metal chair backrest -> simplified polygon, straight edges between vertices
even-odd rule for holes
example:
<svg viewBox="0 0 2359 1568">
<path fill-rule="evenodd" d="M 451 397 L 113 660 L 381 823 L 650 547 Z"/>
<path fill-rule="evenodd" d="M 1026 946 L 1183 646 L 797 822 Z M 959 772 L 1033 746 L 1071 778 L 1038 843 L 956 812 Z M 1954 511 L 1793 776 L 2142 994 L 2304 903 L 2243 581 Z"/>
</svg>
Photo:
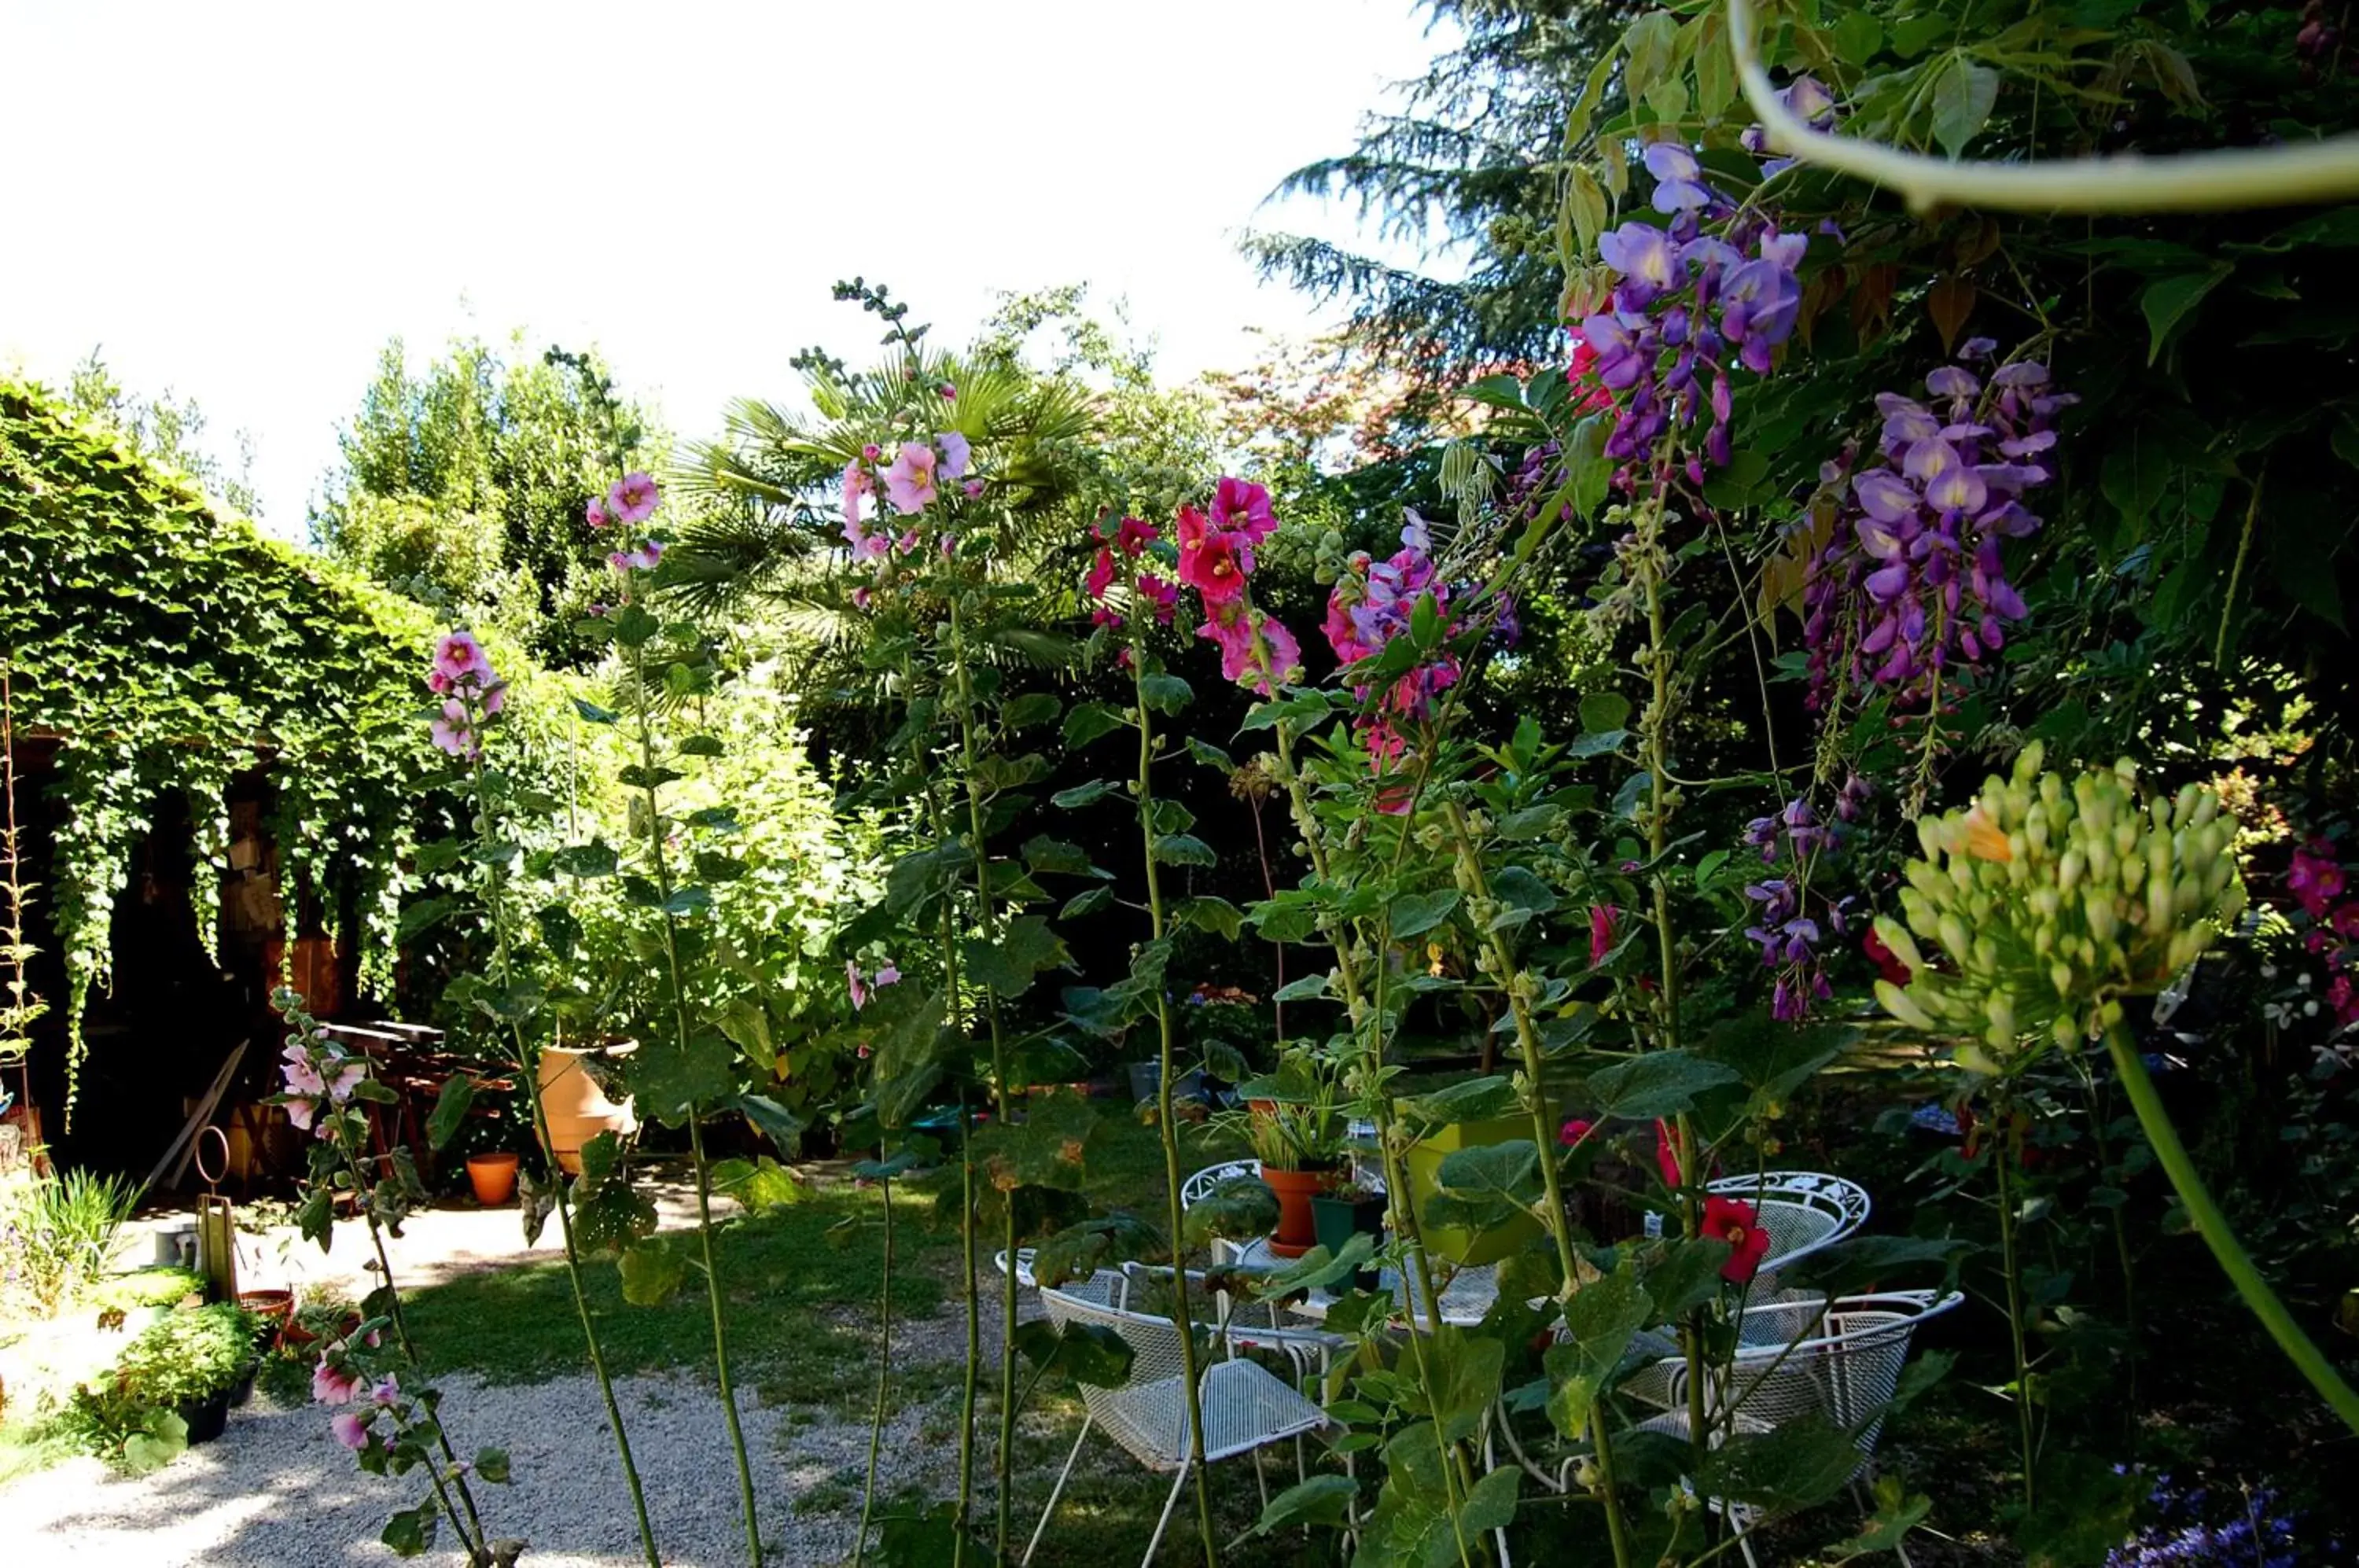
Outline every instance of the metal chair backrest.
<svg viewBox="0 0 2359 1568">
<path fill-rule="evenodd" d="M 1180 1186 L 1180 1201 L 1183 1210 L 1196 1205 L 1224 1182 L 1242 1178 L 1261 1178 L 1262 1169 L 1260 1160 L 1248 1159 L 1224 1162 L 1198 1171 L 1185 1179 Z"/>
<path fill-rule="evenodd" d="M 1857 1184 L 1841 1177 L 1812 1171 L 1771 1171 L 1761 1174 L 1727 1177 L 1709 1182 L 1708 1191 L 1714 1195 L 1741 1199 L 1757 1206 L 1760 1225 L 1769 1236 L 1769 1247 L 1761 1263 L 1764 1272 L 1774 1272 L 1854 1234 L 1864 1225 L 1873 1207 L 1868 1192 Z"/>
<path fill-rule="evenodd" d="M 1963 1293 L 1905 1290 L 1842 1297 L 1831 1302 L 1805 1298 L 1768 1303 L 1748 1310 L 1746 1341 L 1729 1365 L 1720 1414 L 1733 1413 L 1740 1427 L 1774 1428 L 1814 1412 L 1845 1428 L 1858 1428 L 1863 1462 L 1872 1454 L 1918 1325 L 1962 1303 Z"/>
<path fill-rule="evenodd" d="M 1175 1432 L 1169 1410 L 1181 1397 L 1175 1388 L 1184 1367 L 1179 1329 L 1170 1319 L 1126 1311 L 1117 1304 L 1127 1283 L 1124 1276 L 1103 1271 L 1078 1289 L 1041 1289 L 1039 1295 L 1049 1318 L 1063 1334 L 1078 1323 L 1112 1330 L 1130 1347 L 1134 1360 L 1124 1384 L 1108 1388 L 1082 1383 L 1079 1389 L 1089 1412 L 1132 1456 L 1151 1468 L 1167 1471 L 1182 1461 L 1186 1433 L 1183 1421 Z M 1108 1279 L 1107 1300 L 1091 1300 Z"/>
</svg>

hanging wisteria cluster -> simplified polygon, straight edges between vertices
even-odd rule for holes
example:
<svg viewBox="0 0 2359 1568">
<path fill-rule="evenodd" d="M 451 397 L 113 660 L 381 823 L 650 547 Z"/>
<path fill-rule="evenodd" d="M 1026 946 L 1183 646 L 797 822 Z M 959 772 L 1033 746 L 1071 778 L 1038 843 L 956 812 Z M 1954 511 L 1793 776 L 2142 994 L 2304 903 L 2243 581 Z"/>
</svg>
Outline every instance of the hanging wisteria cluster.
<svg viewBox="0 0 2359 1568">
<path fill-rule="evenodd" d="M 1703 428 L 1684 463 L 1689 482 L 1701 485 L 1705 464 L 1724 465 L 1730 458 L 1731 360 L 1759 376 L 1769 372 L 1775 349 L 1792 333 L 1802 297 L 1796 271 L 1809 243 L 1805 234 L 1782 233 L 1773 218 L 1757 207 L 1740 208 L 1708 184 L 1694 152 L 1676 143 L 1656 143 L 1645 149 L 1645 165 L 1655 179 L 1652 205 L 1670 218 L 1666 227 L 1631 220 L 1598 237 L 1599 255 L 1617 275 L 1605 311 L 1588 315 L 1578 327 L 1578 341 L 1599 387 L 1613 395 L 1617 414 L 1604 454 L 1627 466 L 1621 476 L 1626 489 L 1640 472 L 1656 473 L 1670 459 L 1669 435 Z"/>
<path fill-rule="evenodd" d="M 1800 1022 L 1808 1017 L 1812 1004 L 1832 995 L 1824 975 L 1821 946 L 1826 936 L 1847 937 L 1850 931 L 1849 899 L 1813 898 L 1810 886 L 1818 861 L 1839 848 L 1836 829 L 1822 821 L 1806 800 L 1795 799 L 1776 814 L 1750 822 L 1745 839 L 1777 874 L 1745 887 L 1745 897 L 1756 907 L 1745 934 L 1759 946 L 1763 966 L 1775 971 L 1771 1014 L 1781 1022 Z M 1846 822 L 1855 816 L 1868 791 L 1864 780 L 1854 779 L 1838 798 L 1838 817 Z"/>
<path fill-rule="evenodd" d="M 1975 666 L 2005 644 L 2006 624 L 2025 617 L 2026 604 L 2005 573 L 2003 541 L 2036 533 L 2042 522 L 2023 499 L 2051 480 L 2047 455 L 2055 443 L 2054 415 L 2078 399 L 2052 390 L 2047 366 L 2023 359 L 1999 365 L 1984 378 L 1968 365 L 1989 360 L 1995 345 L 1987 338 L 1964 343 L 1959 363 L 1929 375 L 1926 403 L 1886 392 L 1875 399 L 1883 422 L 1874 463 L 1853 473 L 1857 454 L 1849 452 L 1822 470 L 1822 481 L 1842 497 L 1833 536 L 1814 561 L 1804 592 L 1811 709 L 1827 709 L 1838 681 L 1885 687 L 1908 702 L 1935 704 L 1945 675 Z"/>
</svg>

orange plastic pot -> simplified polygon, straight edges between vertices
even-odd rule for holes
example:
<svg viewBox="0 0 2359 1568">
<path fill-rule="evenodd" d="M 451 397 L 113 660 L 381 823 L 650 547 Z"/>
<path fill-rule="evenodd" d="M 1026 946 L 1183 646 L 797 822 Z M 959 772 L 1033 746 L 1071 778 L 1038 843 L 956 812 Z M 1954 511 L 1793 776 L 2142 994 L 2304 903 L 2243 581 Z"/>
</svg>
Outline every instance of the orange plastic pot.
<svg viewBox="0 0 2359 1568">
<path fill-rule="evenodd" d="M 467 1171 L 477 1203 L 485 1207 L 505 1205 L 513 1199 L 517 1181 L 519 1157 L 511 1151 L 473 1155 L 467 1159 Z"/>
<path fill-rule="evenodd" d="M 1279 1203 L 1279 1221 L 1269 1243 L 1272 1253 L 1289 1258 L 1304 1255 L 1318 1241 L 1311 1198 L 1332 1188 L 1338 1173 L 1332 1170 L 1292 1171 L 1264 1169 L 1261 1178 L 1274 1192 Z"/>
</svg>

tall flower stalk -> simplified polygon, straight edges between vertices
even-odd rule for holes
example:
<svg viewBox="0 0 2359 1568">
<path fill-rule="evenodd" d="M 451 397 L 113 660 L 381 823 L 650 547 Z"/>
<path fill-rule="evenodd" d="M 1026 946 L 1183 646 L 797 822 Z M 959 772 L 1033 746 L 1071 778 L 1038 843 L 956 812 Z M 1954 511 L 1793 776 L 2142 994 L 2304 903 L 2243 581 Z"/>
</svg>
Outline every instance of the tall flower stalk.
<svg viewBox="0 0 2359 1568">
<path fill-rule="evenodd" d="M 439 642 L 429 685 L 444 702 L 432 728 L 436 745 L 462 761 L 467 786 L 468 822 L 477 847 L 472 858 L 480 868 L 482 904 L 494 937 L 494 1010 L 499 1017 L 515 1069 L 524 1087 L 537 1145 L 550 1160 L 550 1206 L 557 1217 L 571 1298 L 632 1503 L 636 1526 L 648 1568 L 660 1568 L 661 1559 L 646 1503 L 645 1490 L 587 1298 L 571 1197 L 564 1173 L 556 1164 L 539 1077 L 540 1051 L 527 1025 L 532 993 L 521 985 L 509 909 L 508 867 L 513 857 L 500 821 L 494 775 L 484 758 L 483 737 L 505 705 L 507 691 L 478 642 L 464 630 L 449 633 Z M 463 1102 L 452 1113 L 463 1115 Z"/>
</svg>

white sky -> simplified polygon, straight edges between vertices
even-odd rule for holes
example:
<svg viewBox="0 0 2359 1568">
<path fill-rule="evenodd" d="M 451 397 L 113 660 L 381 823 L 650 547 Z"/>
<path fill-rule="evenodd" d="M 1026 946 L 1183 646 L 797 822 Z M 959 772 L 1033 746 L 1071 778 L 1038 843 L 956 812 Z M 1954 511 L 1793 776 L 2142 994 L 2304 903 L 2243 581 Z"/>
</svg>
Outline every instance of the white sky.
<svg viewBox="0 0 2359 1568">
<path fill-rule="evenodd" d="M 1350 212 L 1258 205 L 1286 170 L 1347 147 L 1358 118 L 1437 50 L 1408 0 L 1017 0 L 548 5 L 490 0 L 283 5 L 0 0 L 0 96 L 14 131 L 0 264 L 0 360 L 58 385 L 94 343 L 130 390 L 196 397 L 223 456 L 238 428 L 252 432 L 267 528 L 299 537 L 306 507 L 386 337 L 402 334 L 417 365 L 456 332 L 603 348 L 625 390 L 655 402 L 675 430 L 704 433 L 730 397 L 789 392 L 788 354 L 816 342 L 857 364 L 876 336 L 872 319 L 829 299 L 830 283 L 855 272 L 886 282 L 951 343 L 971 332 L 997 290 L 1086 280 L 1100 308 L 1121 296 L 1172 378 L 1249 359 L 1248 326 L 1297 332 L 1312 322 L 1298 296 L 1257 282 L 1233 245 L 1248 225 L 1351 234 Z"/>
</svg>

